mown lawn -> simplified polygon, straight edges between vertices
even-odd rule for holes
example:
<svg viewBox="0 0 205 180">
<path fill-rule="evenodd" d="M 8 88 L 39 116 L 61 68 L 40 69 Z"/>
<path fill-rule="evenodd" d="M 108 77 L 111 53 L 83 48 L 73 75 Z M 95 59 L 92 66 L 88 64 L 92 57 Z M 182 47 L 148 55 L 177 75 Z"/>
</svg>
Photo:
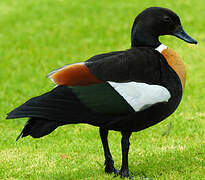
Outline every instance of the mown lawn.
<svg viewBox="0 0 205 180">
<path fill-rule="evenodd" d="M 160 41 L 178 52 L 183 58 L 187 68 L 187 83 L 182 103 L 176 112 L 166 120 L 150 128 L 132 135 L 131 140 L 131 147 L 129 155 L 129 163 L 130 169 L 136 180 L 146 176 L 152 179 L 169 179 L 173 180 L 184 179 L 190 180 L 205 179 L 205 69 L 205 60 L 204 56 L 205 48 L 205 8 L 204 0 L 168 1 L 160 0 L 156 1 L 108 0 L 100 1 L 92 0 L 86 1 L 80 0 L 76 1 L 72 0 L 1 0 L 0 5 L 0 80 L 1 87 L 0 94 L 0 179 L 60 179 L 112 179 L 112 175 L 105 175 L 103 166 L 104 158 L 97 127 L 86 125 L 71 125 L 59 128 L 49 135 L 40 139 L 24 138 L 15 143 L 15 139 L 25 124 L 26 119 L 10 120 L 5 120 L 6 113 L 30 98 L 43 93 L 51 89 L 53 85 L 45 76 L 53 69 L 70 63 L 83 61 L 94 55 L 99 53 L 130 48 L 130 30 L 135 16 L 144 9 L 151 6 L 160 6 L 170 8 L 180 15 L 184 28 L 189 34 L 200 43 L 196 46 L 190 45 L 174 37 L 162 37 Z M 120 169 L 121 157 L 120 132 L 111 132 L 109 137 L 111 149 L 116 167 Z"/>
</svg>

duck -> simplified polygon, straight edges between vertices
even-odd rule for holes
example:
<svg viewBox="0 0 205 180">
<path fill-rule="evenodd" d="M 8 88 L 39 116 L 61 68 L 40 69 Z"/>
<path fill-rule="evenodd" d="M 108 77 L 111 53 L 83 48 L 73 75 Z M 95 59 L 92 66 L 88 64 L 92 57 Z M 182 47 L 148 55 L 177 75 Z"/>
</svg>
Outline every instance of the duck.
<svg viewBox="0 0 205 180">
<path fill-rule="evenodd" d="M 130 145 L 129 139 L 132 133 L 143 130 L 160 122 L 170 116 L 177 108 L 181 101 L 186 81 L 186 73 L 185 66 L 181 58 L 176 52 L 160 42 L 159 37 L 165 35 L 169 35 L 174 36 L 188 43 L 197 44 L 197 42 L 184 31 L 179 17 L 176 13 L 169 9 L 160 7 L 149 7 L 141 12 L 135 19 L 131 31 L 131 47 L 126 50 L 117 51 L 96 55 L 85 61 L 66 65 L 51 72 L 47 77 L 53 81 L 56 86 L 51 90 L 39 96 L 32 98 L 13 110 L 7 114 L 7 119 L 24 118 L 28 119 L 21 133 L 17 138 L 29 136 L 35 138 L 39 138 L 49 134 L 54 131 L 57 127 L 70 124 L 78 124 L 83 123 L 99 127 L 99 132 L 104 152 L 105 163 L 105 173 L 113 173 L 117 176 L 131 178 L 128 163 L 128 156 Z M 122 162 L 120 170 L 116 170 L 109 146 L 108 141 L 108 134 L 111 130 L 121 132 Z"/>
</svg>

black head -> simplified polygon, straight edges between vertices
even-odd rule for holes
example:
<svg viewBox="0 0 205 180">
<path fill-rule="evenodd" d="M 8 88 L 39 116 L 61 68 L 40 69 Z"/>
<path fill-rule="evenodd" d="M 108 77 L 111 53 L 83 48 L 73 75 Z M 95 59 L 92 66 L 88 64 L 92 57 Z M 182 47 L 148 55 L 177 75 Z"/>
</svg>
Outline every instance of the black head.
<svg viewBox="0 0 205 180">
<path fill-rule="evenodd" d="M 174 12 L 170 10 L 165 8 L 156 7 L 152 7 L 147 9 L 146 9 L 136 17 L 132 29 L 131 37 L 132 39 L 132 46 L 147 46 L 156 47 L 161 44 L 159 41 L 159 36 L 162 35 L 173 35 L 179 38 L 184 40 L 189 43 L 193 43 L 196 44 L 197 42 L 185 33 L 182 27 L 179 17 Z"/>
</svg>

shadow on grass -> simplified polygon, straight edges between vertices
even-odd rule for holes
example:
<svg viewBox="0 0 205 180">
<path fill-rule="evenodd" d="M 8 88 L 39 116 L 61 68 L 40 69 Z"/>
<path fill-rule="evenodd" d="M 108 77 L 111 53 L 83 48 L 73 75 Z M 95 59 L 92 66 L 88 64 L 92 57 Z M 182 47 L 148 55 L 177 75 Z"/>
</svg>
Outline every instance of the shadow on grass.
<svg viewBox="0 0 205 180">
<path fill-rule="evenodd" d="M 191 173 L 195 169 L 200 166 L 200 156 L 201 154 L 196 152 L 191 149 L 187 149 L 185 150 L 175 150 L 161 153 L 157 153 L 141 158 L 138 156 L 138 161 L 134 162 L 133 155 L 130 159 L 130 172 L 134 179 L 141 179 L 144 177 L 148 177 L 149 179 L 158 178 L 177 173 L 182 175 L 186 175 Z M 67 179 L 65 180 L 72 179 L 113 179 L 113 174 L 109 175 L 104 173 L 104 169 L 103 162 L 99 162 L 95 161 L 92 165 L 94 165 L 92 169 L 91 165 L 88 167 L 83 166 L 83 169 L 79 169 L 75 167 L 66 171 L 61 171 L 60 173 L 46 174 L 38 174 L 42 177 L 44 177 L 47 179 L 62 179 L 60 180 Z M 186 172 L 188 174 L 183 174 Z"/>
<path fill-rule="evenodd" d="M 202 155 L 203 154 L 198 151 L 191 149 L 188 149 L 184 150 L 169 150 L 169 151 L 157 154 L 157 153 L 147 156 L 144 158 L 135 163 L 132 161 L 130 161 L 130 172 L 131 170 L 133 176 L 136 177 L 141 177 L 158 178 L 173 174 L 178 174 L 185 175 L 185 176 L 189 175 L 202 165 L 201 160 L 203 159 Z"/>
</svg>

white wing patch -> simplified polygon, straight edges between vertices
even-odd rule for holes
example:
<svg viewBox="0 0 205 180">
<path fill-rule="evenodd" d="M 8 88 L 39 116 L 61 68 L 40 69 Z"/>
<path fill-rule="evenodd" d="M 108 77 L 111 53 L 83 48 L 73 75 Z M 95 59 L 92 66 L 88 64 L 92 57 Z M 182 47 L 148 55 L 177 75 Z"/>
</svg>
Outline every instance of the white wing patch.
<svg viewBox="0 0 205 180">
<path fill-rule="evenodd" d="M 141 111 L 157 103 L 162 102 L 168 102 L 171 96 L 170 93 L 165 87 L 157 85 L 149 85 L 145 83 L 130 82 L 126 83 L 119 83 L 108 81 L 109 84 L 125 99 L 136 112 L 139 111 Z"/>
<path fill-rule="evenodd" d="M 155 50 L 161 53 L 163 50 L 167 49 L 167 46 L 163 45 L 165 44 L 161 44 L 156 48 L 155 49 Z"/>
</svg>

